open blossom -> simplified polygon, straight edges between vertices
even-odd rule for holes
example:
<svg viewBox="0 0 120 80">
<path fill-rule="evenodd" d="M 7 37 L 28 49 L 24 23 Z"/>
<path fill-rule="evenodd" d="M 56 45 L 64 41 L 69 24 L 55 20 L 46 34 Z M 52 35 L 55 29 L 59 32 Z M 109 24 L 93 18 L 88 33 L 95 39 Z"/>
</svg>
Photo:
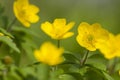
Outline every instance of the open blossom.
<svg viewBox="0 0 120 80">
<path fill-rule="evenodd" d="M 30 27 L 30 23 L 34 23 L 38 21 L 39 20 L 39 16 L 36 14 L 39 12 L 39 8 L 34 5 L 30 4 L 29 1 L 30 0 L 16 0 L 13 5 L 13 7 L 14 13 L 17 19 L 26 27 Z"/>
<path fill-rule="evenodd" d="M 96 47 L 101 44 L 108 39 L 108 32 L 99 25 L 101 24 L 96 23 L 91 25 L 85 22 L 83 22 L 79 25 L 78 30 L 78 34 L 76 38 L 76 39 L 79 44 L 80 45 L 85 48 L 89 50 L 90 51 L 94 51 L 98 48 Z"/>
<path fill-rule="evenodd" d="M 55 19 L 53 23 L 51 23 L 47 21 L 44 23 L 42 23 L 41 28 L 45 33 L 51 37 L 51 38 L 61 40 L 59 39 L 64 39 L 70 37 L 74 34 L 73 32 L 69 32 L 69 30 L 73 27 L 75 23 L 73 22 L 69 22 L 71 23 L 66 24 L 66 19 Z"/>
<path fill-rule="evenodd" d="M 110 59 L 117 57 L 120 57 L 120 34 L 116 35 L 114 35 L 110 33 L 109 36 L 110 36 L 108 40 L 109 41 L 107 41 L 103 44 L 99 45 L 98 47 L 101 52 L 105 57 L 105 58 Z"/>
<path fill-rule="evenodd" d="M 62 49 L 64 48 L 58 48 L 49 42 L 45 42 L 47 43 L 43 43 L 39 50 L 35 50 L 34 53 L 36 59 L 41 62 L 52 66 L 52 65 L 56 65 L 62 62 L 63 62 L 64 58 L 62 56 L 64 50 Z"/>
</svg>

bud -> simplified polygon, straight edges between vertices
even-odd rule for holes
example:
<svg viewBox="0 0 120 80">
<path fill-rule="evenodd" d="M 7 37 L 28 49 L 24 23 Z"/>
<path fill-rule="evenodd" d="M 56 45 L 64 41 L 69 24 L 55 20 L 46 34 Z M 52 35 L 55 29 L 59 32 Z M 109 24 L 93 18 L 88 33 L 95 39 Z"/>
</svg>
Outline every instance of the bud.
<svg viewBox="0 0 120 80">
<path fill-rule="evenodd" d="M 11 57 L 9 56 L 5 56 L 2 61 L 4 64 L 8 65 L 12 63 L 13 61 Z"/>
</svg>

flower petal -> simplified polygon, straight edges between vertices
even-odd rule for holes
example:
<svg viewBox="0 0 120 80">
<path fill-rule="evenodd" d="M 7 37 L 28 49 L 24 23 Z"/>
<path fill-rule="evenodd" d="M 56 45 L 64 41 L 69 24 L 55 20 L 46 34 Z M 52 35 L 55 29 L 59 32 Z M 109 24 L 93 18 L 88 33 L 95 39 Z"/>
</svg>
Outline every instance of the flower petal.
<svg viewBox="0 0 120 80">
<path fill-rule="evenodd" d="M 43 23 L 41 24 L 41 28 L 44 32 L 50 36 L 51 36 L 51 31 L 52 33 L 53 28 L 52 24 L 48 22 Z"/>
<path fill-rule="evenodd" d="M 27 20 L 31 23 L 35 23 L 39 21 L 39 16 L 32 14 L 34 15 L 29 15 L 27 18 Z"/>
<path fill-rule="evenodd" d="M 68 38 L 74 35 L 74 33 L 72 32 L 68 32 L 64 34 L 62 38 L 63 39 Z"/>
<path fill-rule="evenodd" d="M 49 42 L 47 42 L 43 44 L 42 45 L 40 48 L 40 50 L 35 50 L 34 53 L 35 58 L 39 61 L 49 65 L 56 65 L 62 62 L 63 60 L 63 59 L 62 55 L 64 50 L 62 49 L 64 48 L 58 48 Z"/>
<path fill-rule="evenodd" d="M 65 26 L 64 29 L 64 33 L 68 32 L 72 27 L 73 29 L 73 27 L 75 23 L 76 22 L 71 22 Z"/>
<path fill-rule="evenodd" d="M 88 34 L 89 33 L 90 25 L 88 23 L 84 22 L 83 22 L 79 25 L 78 29 L 78 33 L 81 34 Z"/>
<path fill-rule="evenodd" d="M 62 28 L 65 27 L 66 23 L 66 19 L 55 19 L 53 23 L 53 25 L 54 27 L 60 29 L 58 28 Z"/>
<path fill-rule="evenodd" d="M 34 13 L 35 14 L 39 12 L 40 10 L 37 6 L 33 5 L 29 5 L 29 7 L 27 11 L 30 12 Z"/>
<path fill-rule="evenodd" d="M 79 44 L 80 45 L 85 48 L 89 50 L 90 51 L 95 51 L 96 49 L 96 48 L 93 44 L 89 43 L 87 43 L 86 37 L 85 39 L 82 35 L 82 37 L 78 35 L 76 38 L 76 39 Z"/>
</svg>

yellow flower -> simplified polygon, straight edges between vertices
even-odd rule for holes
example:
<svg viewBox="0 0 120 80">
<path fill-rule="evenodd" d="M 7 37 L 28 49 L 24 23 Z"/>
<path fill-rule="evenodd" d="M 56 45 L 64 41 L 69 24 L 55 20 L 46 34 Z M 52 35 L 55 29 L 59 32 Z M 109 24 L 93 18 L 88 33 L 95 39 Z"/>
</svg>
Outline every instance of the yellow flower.
<svg viewBox="0 0 120 80">
<path fill-rule="evenodd" d="M 70 37 L 75 33 L 71 32 L 67 32 L 74 26 L 75 23 L 74 22 L 70 22 L 70 23 L 66 25 L 66 19 L 55 19 L 53 23 L 51 23 L 47 21 L 44 23 L 42 23 L 41 28 L 45 33 L 51 37 L 51 38 L 61 40 L 59 39 L 64 39 Z"/>
<path fill-rule="evenodd" d="M 114 35 L 110 33 L 109 36 L 108 42 L 107 40 L 104 44 L 99 45 L 98 47 L 101 52 L 105 57 L 105 58 L 110 59 L 114 58 L 115 57 L 120 57 L 120 34 L 115 36 L 116 35 Z"/>
<path fill-rule="evenodd" d="M 58 48 L 49 42 L 44 43 L 42 46 L 41 46 L 39 50 L 35 50 L 34 53 L 36 59 L 41 62 L 52 66 L 52 65 L 56 65 L 62 62 L 64 61 L 62 60 L 64 60 L 62 56 L 63 52 L 63 49 L 62 48 Z"/>
<path fill-rule="evenodd" d="M 4 34 L 0 32 L 0 36 L 4 36 Z"/>
<path fill-rule="evenodd" d="M 104 41 L 108 39 L 108 32 L 102 28 L 101 28 L 100 24 L 96 23 L 91 25 L 85 22 L 83 22 L 79 25 L 78 30 L 78 34 L 76 38 L 77 42 L 83 47 L 84 47 L 90 51 L 95 51 L 97 49 L 97 45 L 99 45 L 103 43 Z"/>
<path fill-rule="evenodd" d="M 17 0 L 16 2 L 15 0 L 13 7 L 14 13 L 17 19 L 26 27 L 30 27 L 30 23 L 34 23 L 38 21 L 39 20 L 39 16 L 36 14 L 39 12 L 39 8 L 34 5 L 30 4 L 28 0 Z"/>
<path fill-rule="evenodd" d="M 118 72 L 120 76 L 120 69 Z"/>
</svg>

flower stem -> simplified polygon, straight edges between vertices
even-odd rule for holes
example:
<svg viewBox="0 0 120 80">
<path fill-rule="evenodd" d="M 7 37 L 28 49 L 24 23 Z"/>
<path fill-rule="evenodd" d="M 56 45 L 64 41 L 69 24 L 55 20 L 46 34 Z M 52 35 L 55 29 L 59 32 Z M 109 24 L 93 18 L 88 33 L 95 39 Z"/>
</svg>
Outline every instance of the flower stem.
<svg viewBox="0 0 120 80">
<path fill-rule="evenodd" d="M 58 40 L 57 42 L 57 46 L 59 49 L 60 45 L 60 40 Z"/>
<path fill-rule="evenodd" d="M 108 72 L 110 75 L 114 73 L 115 68 L 118 61 L 117 58 L 113 58 L 115 59 L 109 61 L 107 68 Z"/>
<path fill-rule="evenodd" d="M 54 66 L 53 65 L 52 70 L 53 72 L 57 70 L 58 66 L 58 65 Z M 60 48 L 60 40 L 57 40 L 57 47 Z"/>
<path fill-rule="evenodd" d="M 13 25 L 16 21 L 16 18 L 14 18 L 14 19 L 10 24 L 7 29 L 8 32 L 11 32 Z"/>
<path fill-rule="evenodd" d="M 85 63 L 88 57 L 89 51 L 88 49 L 87 51 L 83 57 L 83 59 L 81 61 L 81 65 L 82 67 Z"/>
</svg>

